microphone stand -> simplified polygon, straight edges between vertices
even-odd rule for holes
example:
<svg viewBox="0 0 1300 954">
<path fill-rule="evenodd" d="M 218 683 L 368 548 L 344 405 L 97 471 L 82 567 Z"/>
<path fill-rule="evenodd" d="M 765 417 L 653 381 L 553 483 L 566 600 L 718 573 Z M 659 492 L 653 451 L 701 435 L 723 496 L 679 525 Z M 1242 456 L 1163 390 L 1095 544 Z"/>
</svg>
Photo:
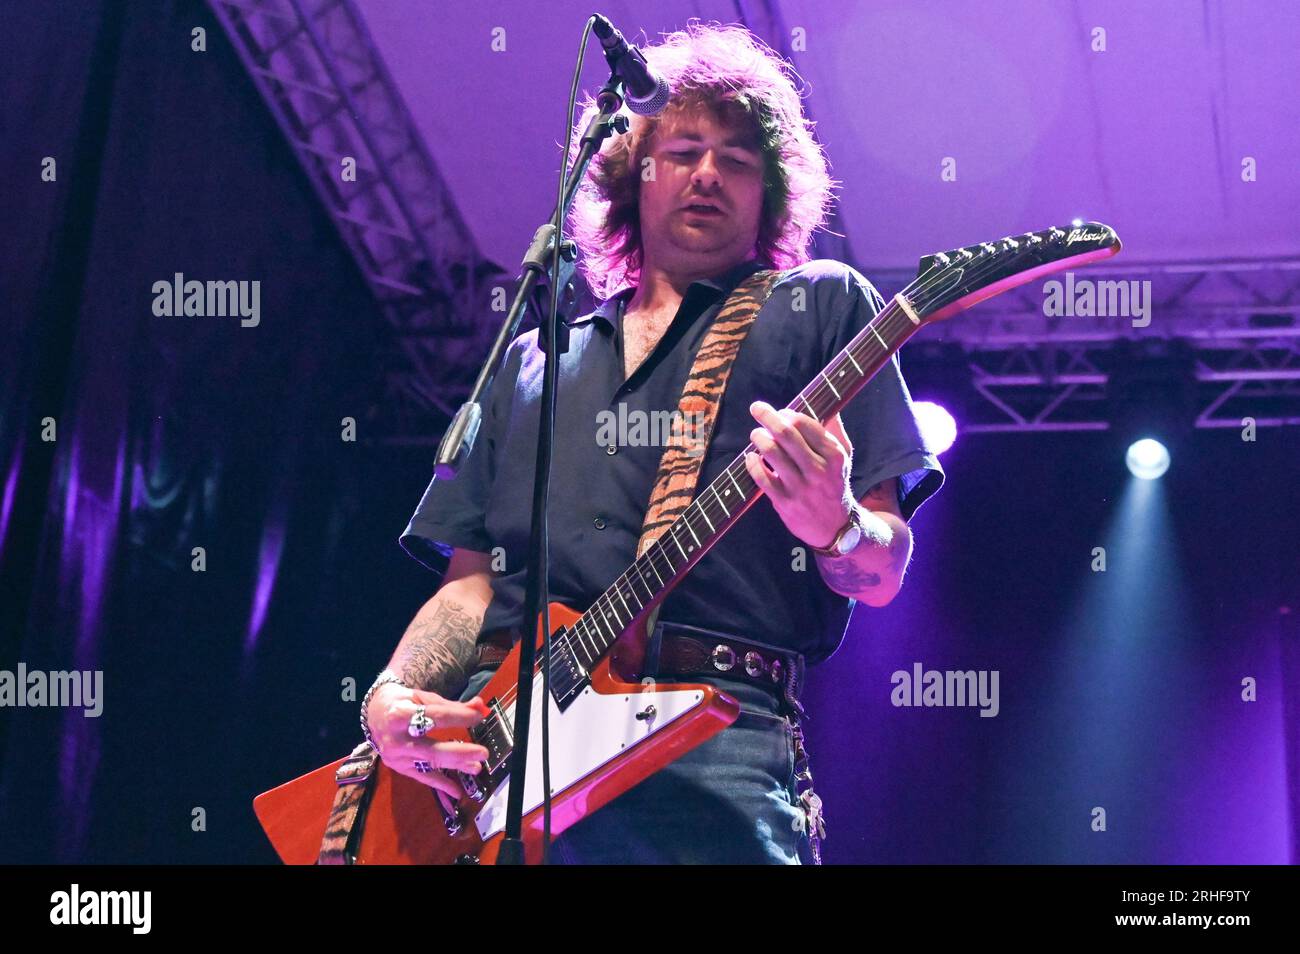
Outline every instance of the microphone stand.
<svg viewBox="0 0 1300 954">
<path fill-rule="evenodd" d="M 534 623 L 545 608 L 546 555 L 545 508 L 549 486 L 558 377 L 558 355 L 568 351 L 568 327 L 560 322 L 556 303 L 559 289 L 567 286 L 575 270 L 576 246 L 567 240 L 555 255 L 555 238 L 591 160 L 609 136 L 626 132 L 630 124 L 626 116 L 617 114 L 623 103 L 623 81 L 614 72 L 596 97 L 598 110 L 581 136 L 578 153 L 563 185 L 562 199 L 549 221 L 537 230 L 522 263 L 518 290 L 496 340 L 467 400 L 457 412 L 438 449 L 434 472 L 441 478 L 453 477 L 473 446 L 482 418 L 481 398 L 491 384 L 508 344 L 516 333 L 523 312 L 549 267 L 563 279 L 552 286 L 551 308 L 540 308 L 539 345 L 545 356 L 533 498 L 529 561 L 527 565 L 523 633 L 519 648 L 519 668 L 509 773 L 510 784 L 504 837 L 497 864 L 524 864 L 524 848 L 521 834 L 536 650 Z M 550 797 L 543 786 L 544 805 Z"/>
</svg>

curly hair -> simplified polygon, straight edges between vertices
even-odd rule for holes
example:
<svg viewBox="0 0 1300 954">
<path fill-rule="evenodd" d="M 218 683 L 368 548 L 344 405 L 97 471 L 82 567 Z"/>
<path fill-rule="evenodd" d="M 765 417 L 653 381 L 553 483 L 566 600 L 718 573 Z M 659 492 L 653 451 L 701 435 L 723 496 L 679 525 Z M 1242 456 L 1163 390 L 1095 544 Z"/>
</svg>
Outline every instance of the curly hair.
<svg viewBox="0 0 1300 954">
<path fill-rule="evenodd" d="M 594 158 L 569 212 L 567 231 L 580 249 L 580 269 L 597 300 L 605 299 L 629 282 L 637 283 L 643 263 L 639 208 L 642 160 L 661 121 L 680 112 L 710 109 L 719 123 L 756 134 L 764 165 L 764 192 L 756 249 L 758 256 L 781 270 L 808 261 L 813 233 L 824 225 L 839 183 L 830 176 L 825 152 L 813 136 L 813 122 L 805 117 L 793 67 L 743 26 L 691 22 L 685 29 L 663 35 L 662 42 L 641 48 L 647 60 L 669 83 L 672 99 L 663 114 L 647 117 L 628 114 L 632 124 L 626 134 L 610 138 Z M 582 102 L 581 119 L 575 128 L 570 161 L 577 152 L 578 138 L 598 109 L 590 92 Z"/>
</svg>

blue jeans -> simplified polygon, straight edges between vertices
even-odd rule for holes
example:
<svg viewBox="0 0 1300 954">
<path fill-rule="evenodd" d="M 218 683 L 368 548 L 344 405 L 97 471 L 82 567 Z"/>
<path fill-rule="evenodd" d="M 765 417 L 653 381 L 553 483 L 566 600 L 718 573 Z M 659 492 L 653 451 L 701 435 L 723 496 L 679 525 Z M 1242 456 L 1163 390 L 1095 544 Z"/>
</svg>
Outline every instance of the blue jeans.
<svg viewBox="0 0 1300 954">
<path fill-rule="evenodd" d="M 713 684 L 736 699 L 742 708 L 736 722 L 561 834 L 550 847 L 551 864 L 811 864 L 811 849 L 795 794 L 793 734 L 777 694 L 758 686 L 723 677 L 691 676 L 674 681 Z M 471 699 L 496 672 L 486 669 L 472 676 L 460 701 Z"/>
</svg>

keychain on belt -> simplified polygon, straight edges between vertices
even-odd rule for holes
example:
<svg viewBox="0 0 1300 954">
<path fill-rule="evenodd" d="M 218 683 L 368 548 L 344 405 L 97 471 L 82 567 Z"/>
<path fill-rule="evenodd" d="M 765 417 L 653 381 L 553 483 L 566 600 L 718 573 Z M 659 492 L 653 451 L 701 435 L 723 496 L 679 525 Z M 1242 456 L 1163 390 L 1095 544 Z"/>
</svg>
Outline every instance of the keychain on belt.
<svg viewBox="0 0 1300 954">
<path fill-rule="evenodd" d="M 826 838 L 826 832 L 822 801 L 814 790 L 810 764 L 800 720 L 792 717 L 791 722 L 793 733 L 795 756 L 795 780 L 798 799 L 804 812 L 804 823 L 809 839 L 814 864 L 822 865 L 821 842 Z"/>
</svg>

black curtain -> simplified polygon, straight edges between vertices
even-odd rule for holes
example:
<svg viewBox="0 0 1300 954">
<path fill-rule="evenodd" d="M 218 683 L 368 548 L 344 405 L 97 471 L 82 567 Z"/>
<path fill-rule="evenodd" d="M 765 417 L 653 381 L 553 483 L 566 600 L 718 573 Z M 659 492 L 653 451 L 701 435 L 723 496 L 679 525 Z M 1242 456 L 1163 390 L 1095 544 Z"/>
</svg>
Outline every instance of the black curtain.
<svg viewBox="0 0 1300 954">
<path fill-rule="evenodd" d="M 0 859 L 14 861 L 270 861 L 250 808 L 252 795 L 347 752 L 359 737 L 348 679 L 365 688 L 434 582 L 394 542 L 427 479 L 429 449 L 396 451 L 366 441 L 383 383 L 376 356 L 387 332 L 369 290 L 208 7 L 197 0 L 136 4 L 64 0 L 6 6 L 0 31 L 3 83 L 4 244 L 4 345 L 0 352 L 0 574 L 0 669 L 103 671 L 102 715 L 88 719 L 80 709 L 0 708 Z M 244 328 L 236 318 L 155 316 L 153 284 L 179 272 L 188 279 L 260 281 L 260 324 Z M 342 440 L 344 417 L 357 419 L 358 441 Z M 206 29 L 207 52 L 191 49 L 193 28 Z M 55 159 L 55 181 L 41 181 L 46 156 Z M 202 546 L 207 569 L 195 571 L 193 548 Z"/>
</svg>

